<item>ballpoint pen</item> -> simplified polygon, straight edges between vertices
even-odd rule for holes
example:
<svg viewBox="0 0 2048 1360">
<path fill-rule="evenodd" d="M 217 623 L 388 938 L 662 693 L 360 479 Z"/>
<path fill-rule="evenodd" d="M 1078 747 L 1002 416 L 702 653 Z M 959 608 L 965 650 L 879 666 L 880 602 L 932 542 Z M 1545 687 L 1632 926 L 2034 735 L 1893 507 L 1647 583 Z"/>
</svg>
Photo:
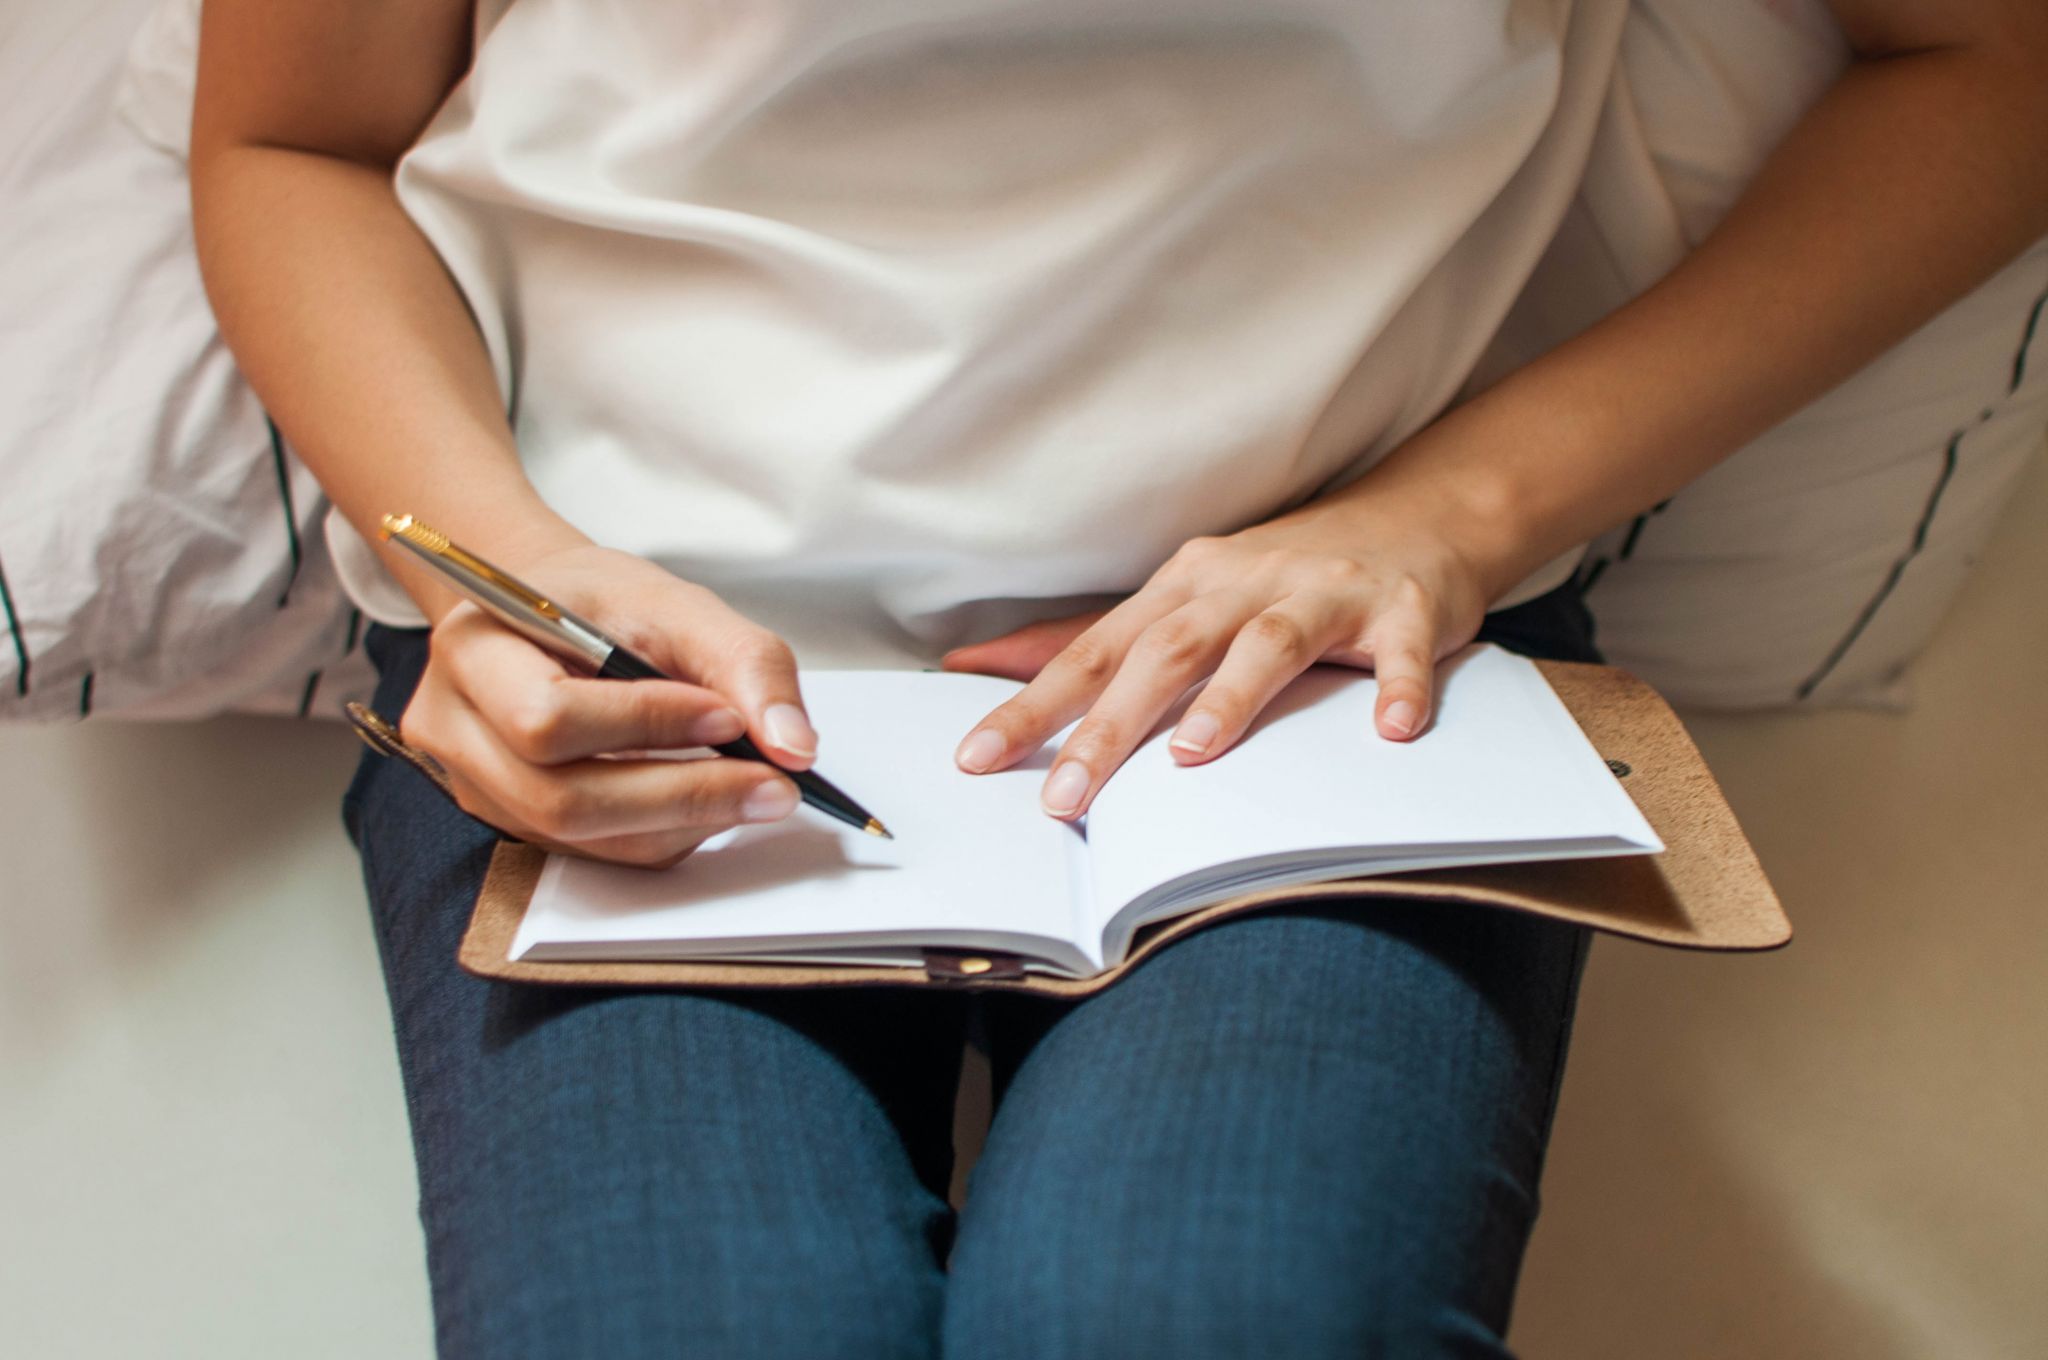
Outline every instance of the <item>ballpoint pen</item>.
<svg viewBox="0 0 2048 1360">
<path fill-rule="evenodd" d="M 403 546 L 468 598 L 508 626 L 553 653 L 590 667 L 599 679 L 674 679 L 590 623 L 497 567 L 452 543 L 447 536 L 408 515 L 386 515 L 382 519 L 382 538 Z M 883 824 L 842 791 L 814 771 L 790 771 L 775 767 L 799 788 L 803 802 L 868 834 L 894 839 Z M 747 735 L 710 747 L 720 755 L 774 764 Z"/>
</svg>

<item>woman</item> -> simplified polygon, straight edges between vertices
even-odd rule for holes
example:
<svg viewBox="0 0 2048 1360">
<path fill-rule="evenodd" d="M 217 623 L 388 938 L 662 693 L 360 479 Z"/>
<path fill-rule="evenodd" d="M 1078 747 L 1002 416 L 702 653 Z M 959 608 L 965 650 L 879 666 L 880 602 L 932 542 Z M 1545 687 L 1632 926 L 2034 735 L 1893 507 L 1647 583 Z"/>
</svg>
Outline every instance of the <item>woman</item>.
<svg viewBox="0 0 2048 1360">
<path fill-rule="evenodd" d="M 338 507 L 337 552 L 384 672 L 378 705 L 451 773 L 465 817 L 399 764 L 366 762 L 347 798 L 387 969 L 419 1160 L 440 1340 L 444 1354 L 1500 1354 L 1586 946 L 1580 931 L 1503 914 L 1306 908 L 1235 921 L 1183 940 L 1095 999 L 1065 1006 L 936 995 L 571 994 L 489 985 L 458 973 L 452 955 L 497 827 L 571 853 L 671 865 L 720 828 L 792 814 L 792 786 L 760 764 L 602 759 L 748 733 L 788 770 L 817 757 L 795 664 L 947 664 L 1031 681 L 962 738 L 956 760 L 977 773 L 1017 763 L 1074 719 L 1043 786 L 1048 815 L 1076 818 L 1155 718 L 1196 680 L 1208 681 L 1173 737 L 1181 761 L 1216 759 L 1289 678 L 1318 658 L 1375 669 L 1383 739 L 1427 731 L 1435 661 L 1478 635 L 1551 656 L 1594 656 L 1569 573 L 1577 545 L 1668 493 L 1874 356 L 2048 228 L 2048 21 L 2026 0 L 1836 0 L 1859 61 L 1784 143 L 1719 231 L 1652 292 L 1472 401 L 1449 405 L 1569 199 L 1615 58 L 1621 0 L 1486 6 L 1152 3 L 721 5 L 210 0 L 192 155 L 198 239 L 210 291 L 237 358 Z M 583 681 L 365 539 L 390 510 L 411 510 L 598 621 L 686 682 Z M 989 1043 L 1000 1105 L 958 1225 L 946 1205 L 950 1099 L 968 1024 Z"/>
</svg>

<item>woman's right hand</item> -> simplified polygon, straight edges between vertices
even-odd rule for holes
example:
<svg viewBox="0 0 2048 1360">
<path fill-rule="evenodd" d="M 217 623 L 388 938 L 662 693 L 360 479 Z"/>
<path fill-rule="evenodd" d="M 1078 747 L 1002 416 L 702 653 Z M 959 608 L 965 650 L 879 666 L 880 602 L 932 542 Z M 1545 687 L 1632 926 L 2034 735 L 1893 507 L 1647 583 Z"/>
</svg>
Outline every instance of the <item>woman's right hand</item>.
<svg viewBox="0 0 2048 1360">
<path fill-rule="evenodd" d="M 627 554 L 585 544 L 512 566 L 515 573 L 679 680 L 620 681 L 586 677 L 466 601 L 449 610 L 432 629 L 428 665 L 399 725 L 402 739 L 440 762 L 464 811 L 509 833 L 555 850 L 639 866 L 670 866 L 723 828 L 786 818 L 799 804 L 796 786 L 765 763 L 735 759 L 606 758 L 629 753 L 706 746 L 747 735 L 784 770 L 804 770 L 816 757 L 816 737 L 803 710 L 793 655 L 781 639 L 735 612 L 713 593 Z"/>
</svg>

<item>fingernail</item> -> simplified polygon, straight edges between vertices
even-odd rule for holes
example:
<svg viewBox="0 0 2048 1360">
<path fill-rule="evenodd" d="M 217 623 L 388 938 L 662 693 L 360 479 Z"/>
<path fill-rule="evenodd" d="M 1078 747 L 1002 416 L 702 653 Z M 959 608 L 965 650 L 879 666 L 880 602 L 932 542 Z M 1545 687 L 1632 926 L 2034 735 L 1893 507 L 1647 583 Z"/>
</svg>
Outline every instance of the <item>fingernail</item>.
<svg viewBox="0 0 2048 1360">
<path fill-rule="evenodd" d="M 1006 743 L 1002 735 L 993 729 L 982 729 L 968 735 L 956 752 L 956 762 L 966 771 L 978 773 L 991 769 L 1004 753 Z"/>
<path fill-rule="evenodd" d="M 1077 761 L 1067 761 L 1058 765 L 1052 772 L 1043 788 L 1041 796 L 1044 809 L 1055 816 L 1068 816 L 1078 808 L 1089 787 L 1090 777 L 1088 769 Z"/>
<path fill-rule="evenodd" d="M 815 756 L 817 748 L 817 737 L 802 709 L 793 704 L 779 703 L 770 706 L 763 712 L 763 720 L 772 745 L 791 754 L 807 757 Z"/>
<path fill-rule="evenodd" d="M 1186 716 L 1176 729 L 1169 743 L 1171 748 L 1199 755 L 1206 753 L 1216 740 L 1220 730 L 1220 723 L 1214 715 L 1206 712 L 1196 712 Z"/>
<path fill-rule="evenodd" d="M 797 788 L 788 780 L 777 778 L 759 785 L 747 794 L 742 806 L 742 815 L 745 821 L 752 823 L 780 821 L 794 811 L 799 799 Z"/>
<path fill-rule="evenodd" d="M 1413 702 L 1403 699 L 1390 703 L 1383 716 L 1385 726 L 1399 736 L 1404 737 L 1412 735 L 1419 723 L 1419 710 Z"/>
<path fill-rule="evenodd" d="M 696 719 L 689 729 L 689 739 L 700 745 L 718 745 L 736 740 L 745 730 L 743 719 L 735 710 L 722 708 L 702 715 Z"/>
</svg>

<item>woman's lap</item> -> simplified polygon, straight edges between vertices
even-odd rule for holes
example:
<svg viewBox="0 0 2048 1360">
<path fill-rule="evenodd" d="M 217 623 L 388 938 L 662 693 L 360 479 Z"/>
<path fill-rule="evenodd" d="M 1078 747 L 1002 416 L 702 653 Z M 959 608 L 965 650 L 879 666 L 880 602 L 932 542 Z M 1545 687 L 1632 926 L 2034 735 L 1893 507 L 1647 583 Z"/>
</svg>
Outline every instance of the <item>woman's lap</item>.
<svg viewBox="0 0 2048 1360">
<path fill-rule="evenodd" d="M 1255 916 L 1184 939 L 1093 1000 L 1032 1023 L 1006 1024 L 994 1005 L 988 1029 L 1005 1096 L 973 1177 L 946 1298 L 948 1353 L 984 1355 L 1497 1355 L 1523 1245 L 1534 1216 L 1536 1185 L 1584 949 L 1584 933 L 1517 915 L 1394 902 L 1362 912 L 1349 905 Z"/>
<path fill-rule="evenodd" d="M 1002 1095 L 947 1270 L 951 1105 L 971 1000 L 958 994 L 891 990 L 741 995 L 526 988 L 469 977 L 453 957 L 494 839 L 401 763 L 367 758 L 347 797 L 385 965 L 414 1132 L 439 1331 L 445 1355 L 921 1355 L 1009 1355 L 1235 1354 L 1252 1346 L 1295 1353 L 1496 1354 L 1525 1237 L 1584 951 L 1582 932 L 1528 917 L 1400 903 L 1250 916 L 1180 941 L 1098 997 L 1072 1005 L 993 997 L 981 1015 Z M 378 631 L 381 712 L 400 712 L 421 658 L 418 639 Z M 1549 604 L 1520 617 L 1538 635 L 1571 633 Z"/>
<path fill-rule="evenodd" d="M 925 992 L 727 994 L 520 987 L 471 977 L 453 959 L 495 839 L 401 762 L 367 759 L 347 796 L 347 820 L 359 846 L 391 1002 L 415 1145 L 438 1331 L 444 1355 L 506 1357 L 729 1355 L 922 1355 L 914 1337 L 935 1335 L 942 1293 L 951 1125 L 926 1117 L 953 1099 L 964 1032 L 964 998 Z M 372 631 L 385 674 L 377 705 L 394 714 L 410 686 L 417 648 Z"/>
</svg>

